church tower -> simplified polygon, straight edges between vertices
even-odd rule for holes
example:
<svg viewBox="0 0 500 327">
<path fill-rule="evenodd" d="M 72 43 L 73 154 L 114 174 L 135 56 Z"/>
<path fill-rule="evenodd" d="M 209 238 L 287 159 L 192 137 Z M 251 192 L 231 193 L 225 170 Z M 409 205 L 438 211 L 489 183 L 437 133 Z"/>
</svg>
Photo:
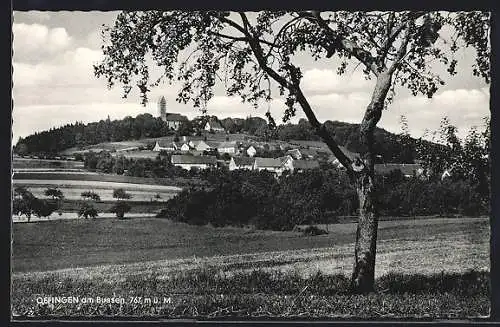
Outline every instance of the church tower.
<svg viewBox="0 0 500 327">
<path fill-rule="evenodd" d="M 164 96 L 163 96 L 159 99 L 158 104 L 158 110 L 159 116 L 164 122 L 166 119 L 166 100 Z"/>
</svg>

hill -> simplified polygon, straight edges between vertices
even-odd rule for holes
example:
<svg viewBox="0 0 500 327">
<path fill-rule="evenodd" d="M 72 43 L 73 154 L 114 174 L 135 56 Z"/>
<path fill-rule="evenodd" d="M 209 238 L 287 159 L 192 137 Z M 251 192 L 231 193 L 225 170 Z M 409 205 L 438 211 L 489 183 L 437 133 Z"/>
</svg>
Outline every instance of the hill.
<svg viewBox="0 0 500 327">
<path fill-rule="evenodd" d="M 128 116 L 121 120 L 104 120 L 87 124 L 83 124 L 79 122 L 40 132 L 19 139 L 14 148 L 14 153 L 22 155 L 52 155 L 73 153 L 90 148 L 98 149 L 115 150 L 129 147 L 148 148 L 156 140 L 162 138 L 174 139 L 175 136 L 190 135 L 201 137 L 202 128 L 197 119 L 187 122 L 176 131 L 169 129 L 162 120 L 149 114 L 141 114 L 134 118 Z M 271 130 L 264 119 L 257 117 L 249 117 L 242 119 L 228 117 L 220 121 L 227 133 L 209 135 L 210 138 L 221 138 L 240 139 L 244 136 L 255 137 L 266 141 L 279 140 L 283 141 L 298 140 L 322 142 L 314 132 L 307 120 L 301 119 L 298 124 L 282 124 Z M 412 163 L 416 157 L 415 150 L 417 139 L 410 138 L 402 144 L 400 136 L 380 128 L 375 128 L 375 149 L 384 162 L 397 163 Z M 363 152 L 362 146 L 359 140 L 359 125 L 336 121 L 326 121 L 325 125 L 331 132 L 336 142 L 352 152 Z"/>
</svg>

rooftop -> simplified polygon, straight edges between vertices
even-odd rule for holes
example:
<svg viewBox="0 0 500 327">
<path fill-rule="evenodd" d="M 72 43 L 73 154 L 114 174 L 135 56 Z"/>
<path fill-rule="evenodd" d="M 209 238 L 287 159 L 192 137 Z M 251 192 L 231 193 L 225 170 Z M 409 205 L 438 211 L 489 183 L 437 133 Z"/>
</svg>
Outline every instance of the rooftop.
<svg viewBox="0 0 500 327">
<path fill-rule="evenodd" d="M 233 157 L 234 162 L 236 165 L 237 166 L 250 166 L 254 164 L 255 160 L 255 158 L 245 157 Z"/>
<path fill-rule="evenodd" d="M 183 155 L 172 155 L 171 160 L 172 164 L 210 164 L 215 165 L 217 161 L 216 157 L 214 156 L 205 156 Z"/>
<path fill-rule="evenodd" d="M 186 121 L 188 120 L 187 117 L 177 113 L 168 113 L 167 112 L 165 121 Z"/>
<path fill-rule="evenodd" d="M 282 159 L 278 158 L 264 158 L 259 157 L 255 158 L 255 163 L 257 167 L 266 168 L 266 167 L 271 168 L 277 168 L 282 166 Z"/>
<path fill-rule="evenodd" d="M 223 129 L 223 127 L 218 121 L 214 120 L 211 120 L 206 123 L 209 123 L 211 128 L 214 129 Z"/>
<path fill-rule="evenodd" d="M 314 160 L 295 160 L 293 163 L 294 170 L 295 169 L 302 169 L 302 170 L 319 168 L 320 166 L 318 161 Z"/>
</svg>

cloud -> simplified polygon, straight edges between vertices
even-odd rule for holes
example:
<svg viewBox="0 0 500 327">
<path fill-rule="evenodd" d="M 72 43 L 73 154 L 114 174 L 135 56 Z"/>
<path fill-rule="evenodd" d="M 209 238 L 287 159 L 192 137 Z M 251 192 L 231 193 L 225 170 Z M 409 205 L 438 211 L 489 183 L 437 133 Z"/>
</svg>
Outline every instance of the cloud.
<svg viewBox="0 0 500 327">
<path fill-rule="evenodd" d="M 43 105 L 17 105 L 14 102 L 13 117 L 13 141 L 16 142 L 19 137 L 24 137 L 29 135 L 36 131 L 48 130 L 48 129 L 79 121 L 86 123 L 98 121 L 105 118 L 109 115 L 111 119 L 121 119 L 128 115 L 135 117 L 139 114 L 144 113 L 150 113 L 155 115 L 156 109 L 155 104 L 151 104 L 144 108 L 138 103 L 111 103 L 101 102 L 103 103 L 73 104 Z"/>
<path fill-rule="evenodd" d="M 390 131 L 396 132 L 400 132 L 399 118 L 404 114 L 407 118 L 412 135 L 419 137 L 423 135 L 426 130 L 431 132 L 438 130 L 441 119 L 446 116 L 449 118 L 451 123 L 457 127 L 460 136 L 464 137 L 472 126 L 482 126 L 484 117 L 490 117 L 489 100 L 489 91 L 485 88 L 478 89 L 460 89 L 443 91 L 437 94 L 431 99 L 421 96 L 413 97 L 411 96 L 396 100 L 383 115 L 380 124 Z"/>
<path fill-rule="evenodd" d="M 44 64 L 33 64 L 19 63 L 13 62 L 13 78 L 14 88 L 25 86 L 35 86 L 48 83 L 51 81 L 53 72 L 55 68 Z"/>
<path fill-rule="evenodd" d="M 64 92 L 76 85 L 81 87 L 84 93 L 85 88 L 98 87 L 105 91 L 105 83 L 94 77 L 92 64 L 98 61 L 102 55 L 100 51 L 93 50 L 85 48 L 76 48 L 78 49 L 66 51 L 50 60 L 47 60 L 40 63 L 13 62 L 13 72 L 14 94 L 21 97 L 29 94 L 31 98 L 39 96 L 41 102 L 38 104 L 48 104 L 47 102 L 52 101 L 63 100 L 57 97 L 58 92 Z M 78 93 L 74 95 L 78 98 Z M 64 97 L 68 96 L 67 92 Z M 22 101 L 25 99 L 17 99 Z"/>
<path fill-rule="evenodd" d="M 310 94 L 325 94 L 334 92 L 335 93 L 347 93 L 355 91 L 364 90 L 373 86 L 375 82 L 372 80 L 366 80 L 363 73 L 359 70 L 352 72 L 352 70 L 348 70 L 344 75 L 338 75 L 334 70 L 328 69 L 321 69 L 313 68 L 305 72 L 303 77 L 302 84 L 304 91 Z"/>
<path fill-rule="evenodd" d="M 36 21 L 41 22 L 45 22 L 50 21 L 51 17 L 49 13 L 44 11 L 38 11 L 18 12 L 14 11 L 13 14 L 14 20 L 15 22 L 18 18 L 24 20 Z"/>
<path fill-rule="evenodd" d="M 13 26 L 13 47 L 14 51 L 13 56 L 15 61 L 27 61 L 31 62 L 36 61 L 41 61 L 41 59 L 53 56 L 61 51 L 69 48 L 73 41 L 64 27 L 48 28 L 47 26 L 36 23 L 32 24 L 16 23 Z"/>
</svg>

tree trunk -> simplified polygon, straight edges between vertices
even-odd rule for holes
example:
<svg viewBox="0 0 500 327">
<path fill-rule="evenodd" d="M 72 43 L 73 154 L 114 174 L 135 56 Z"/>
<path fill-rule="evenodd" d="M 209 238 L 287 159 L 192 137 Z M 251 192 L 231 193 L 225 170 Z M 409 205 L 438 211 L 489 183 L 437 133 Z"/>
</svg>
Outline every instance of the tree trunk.
<svg viewBox="0 0 500 327">
<path fill-rule="evenodd" d="M 356 188 L 359 200 L 359 216 L 356 234 L 355 257 L 351 282 L 351 289 L 357 293 L 366 293 L 374 291 L 374 278 L 378 221 L 378 216 L 374 202 L 375 198 L 375 187 L 372 174 L 364 172 L 356 176 Z"/>
<path fill-rule="evenodd" d="M 391 84 L 391 75 L 386 73 L 381 73 L 378 77 L 372 97 L 371 101 L 367 108 L 362 122 L 360 126 L 360 140 L 363 147 L 363 167 L 355 173 L 354 179 L 359 201 L 359 215 L 356 236 L 355 253 L 355 257 L 351 282 L 352 291 L 356 293 L 366 293 L 374 291 L 374 279 L 377 235 L 378 223 L 378 214 L 376 206 L 376 188 L 374 178 L 374 160 L 375 156 L 374 145 L 374 130 L 381 117 L 385 99 Z"/>
</svg>

